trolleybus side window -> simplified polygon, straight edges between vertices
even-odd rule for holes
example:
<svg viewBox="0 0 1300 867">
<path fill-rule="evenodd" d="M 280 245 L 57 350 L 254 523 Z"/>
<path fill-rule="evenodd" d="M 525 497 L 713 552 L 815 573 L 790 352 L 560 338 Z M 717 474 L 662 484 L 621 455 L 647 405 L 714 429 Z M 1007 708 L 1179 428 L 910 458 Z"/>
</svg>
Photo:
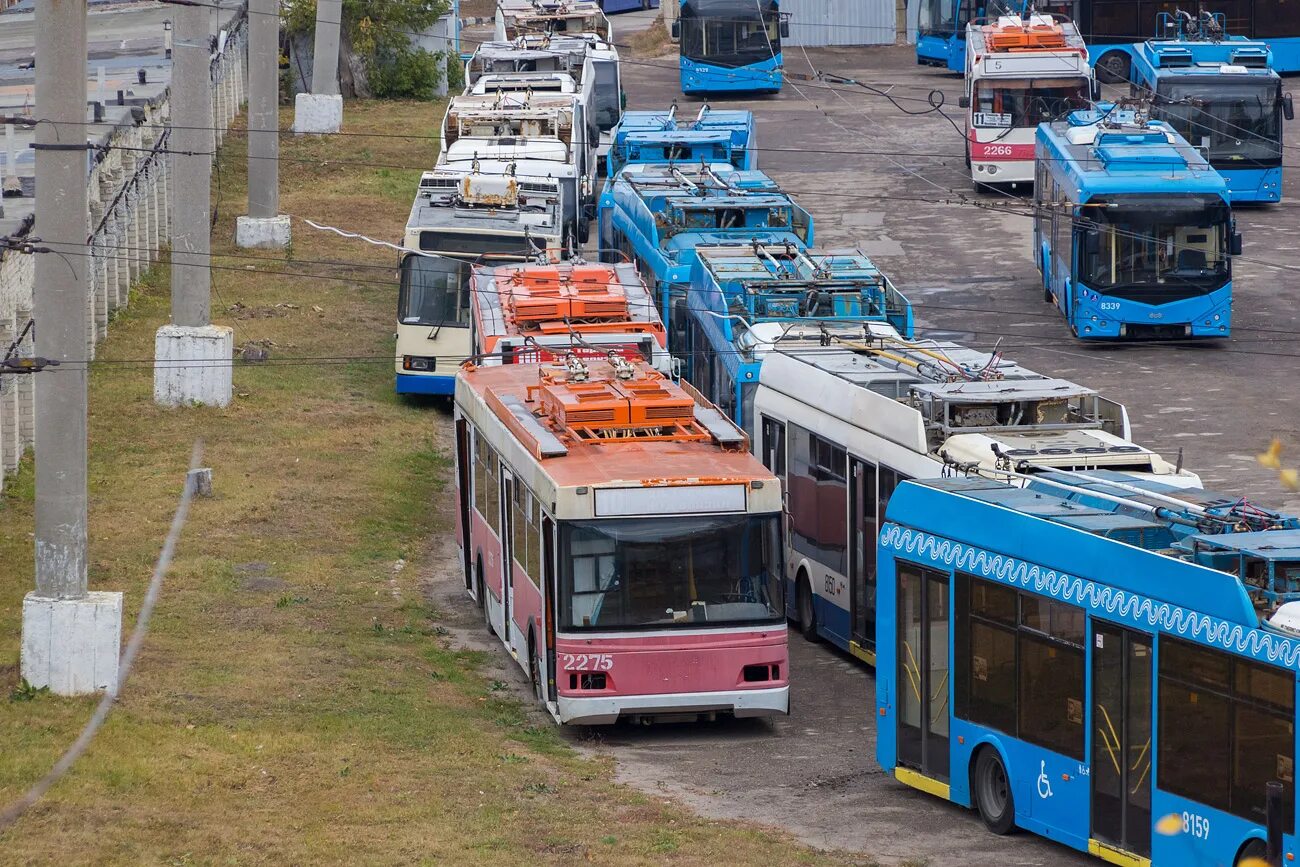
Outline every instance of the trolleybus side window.
<svg viewBox="0 0 1300 867">
<path fill-rule="evenodd" d="M 1216 650 L 1163 635 L 1159 640 L 1159 702 L 1157 784 L 1162 789 L 1258 823 L 1264 823 L 1265 783 L 1276 781 L 1283 783 L 1287 834 L 1293 832 L 1295 675 L 1291 672 L 1247 660 Z M 1194 754 L 1196 761 L 1185 760 Z"/>
<path fill-rule="evenodd" d="M 1083 762 L 1084 758 L 1084 612 L 1080 608 L 1024 592 L 958 572 L 956 602 L 957 643 L 955 648 L 957 715 L 969 721 L 994 728 Z"/>
<path fill-rule="evenodd" d="M 847 488 L 845 451 L 793 424 L 789 426 L 791 439 L 795 446 L 790 469 L 790 496 L 794 547 L 836 572 L 846 573 L 845 552 L 847 537 Z"/>
<path fill-rule="evenodd" d="M 499 533 L 499 491 L 497 455 L 481 434 L 477 430 L 474 437 L 475 453 L 474 484 L 475 507 L 494 532 Z"/>
<path fill-rule="evenodd" d="M 516 480 L 514 487 L 514 496 L 512 525 L 513 531 L 513 553 L 515 561 L 521 566 L 529 580 L 536 586 L 540 583 L 541 542 L 540 535 L 540 519 L 537 501 L 525 485 Z"/>
<path fill-rule="evenodd" d="M 786 478 L 786 448 L 785 439 L 786 433 L 784 424 L 765 415 L 762 420 L 762 429 L 763 451 L 761 456 L 764 466 L 784 482 Z"/>
</svg>

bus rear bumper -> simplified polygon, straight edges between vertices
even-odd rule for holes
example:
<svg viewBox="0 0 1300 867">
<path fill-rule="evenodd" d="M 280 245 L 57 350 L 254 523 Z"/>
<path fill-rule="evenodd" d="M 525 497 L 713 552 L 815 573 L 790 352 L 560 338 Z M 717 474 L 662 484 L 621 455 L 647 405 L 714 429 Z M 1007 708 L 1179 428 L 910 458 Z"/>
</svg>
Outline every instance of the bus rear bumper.
<svg viewBox="0 0 1300 867">
<path fill-rule="evenodd" d="M 396 377 L 396 394 L 414 394 L 448 396 L 454 394 L 455 384 L 455 376 L 435 375 L 417 375 L 398 373 Z"/>
<path fill-rule="evenodd" d="M 724 712 L 739 718 L 770 716 L 789 713 L 789 686 L 766 689 L 754 689 L 711 692 L 599 697 L 577 697 L 559 696 L 556 703 L 558 718 L 562 723 L 588 725 L 614 724 L 620 717 L 672 717 Z"/>
</svg>

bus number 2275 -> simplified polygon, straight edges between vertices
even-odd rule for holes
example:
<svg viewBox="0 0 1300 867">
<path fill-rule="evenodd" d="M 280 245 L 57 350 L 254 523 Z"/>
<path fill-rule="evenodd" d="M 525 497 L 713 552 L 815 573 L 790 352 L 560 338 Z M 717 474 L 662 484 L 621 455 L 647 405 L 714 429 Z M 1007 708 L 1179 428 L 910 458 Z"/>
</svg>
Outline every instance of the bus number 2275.
<svg viewBox="0 0 1300 867">
<path fill-rule="evenodd" d="M 561 663 L 564 670 L 581 671 L 608 671 L 613 669 L 613 657 L 609 654 L 561 654 Z"/>
</svg>

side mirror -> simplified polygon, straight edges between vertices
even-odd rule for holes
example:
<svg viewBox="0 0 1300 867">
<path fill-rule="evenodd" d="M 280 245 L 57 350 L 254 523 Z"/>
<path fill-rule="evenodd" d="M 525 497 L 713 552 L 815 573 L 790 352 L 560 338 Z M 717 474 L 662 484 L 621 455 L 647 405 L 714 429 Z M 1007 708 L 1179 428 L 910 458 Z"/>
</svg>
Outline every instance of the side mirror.
<svg viewBox="0 0 1300 867">
<path fill-rule="evenodd" d="M 779 23 L 779 38 L 786 39 L 790 38 L 790 25 L 788 20 L 781 20 Z"/>
<path fill-rule="evenodd" d="M 1240 233 L 1235 231 L 1230 235 L 1229 242 L 1229 254 L 1233 256 L 1240 256 L 1243 250 L 1242 237 Z"/>
<path fill-rule="evenodd" d="M 679 39 L 681 27 L 679 20 L 674 20 L 671 25 L 670 34 L 672 39 Z"/>
<path fill-rule="evenodd" d="M 959 96 L 958 105 L 961 108 L 970 108 L 970 97 L 966 95 Z"/>
<path fill-rule="evenodd" d="M 1096 229 L 1087 229 L 1084 234 L 1084 247 L 1085 253 L 1089 256 L 1095 256 L 1100 255 L 1101 249 L 1101 239 L 1100 232 Z"/>
<path fill-rule="evenodd" d="M 627 96 L 625 91 L 620 91 L 620 108 L 626 111 L 627 103 Z"/>
<path fill-rule="evenodd" d="M 1284 118 L 1289 121 L 1294 119 L 1294 110 L 1292 96 L 1290 93 L 1285 93 L 1282 98 L 1282 108 Z"/>
<path fill-rule="evenodd" d="M 1090 84 L 1090 93 L 1092 101 L 1096 102 L 1101 99 L 1101 85 L 1100 81 L 1093 77 Z"/>
</svg>

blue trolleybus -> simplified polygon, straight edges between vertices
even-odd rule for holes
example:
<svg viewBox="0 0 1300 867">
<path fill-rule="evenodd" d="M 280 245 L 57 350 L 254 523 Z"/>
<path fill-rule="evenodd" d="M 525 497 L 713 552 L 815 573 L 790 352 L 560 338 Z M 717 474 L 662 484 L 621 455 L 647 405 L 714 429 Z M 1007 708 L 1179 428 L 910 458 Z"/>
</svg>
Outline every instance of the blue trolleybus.
<svg viewBox="0 0 1300 867">
<path fill-rule="evenodd" d="M 688 310 L 685 339 L 675 348 L 685 360 L 685 373 L 690 383 L 754 437 L 753 410 L 763 359 L 774 347 L 825 347 L 835 340 L 859 341 L 867 337 L 866 323 L 883 323 L 905 338 L 912 334 L 912 309 L 907 300 L 865 254 L 857 251 L 806 251 L 793 244 L 777 245 L 754 243 L 746 246 L 700 247 L 685 304 Z"/>
<path fill-rule="evenodd" d="M 1179 4 L 1162 0 L 1039 0 L 1033 4 L 1036 12 L 1062 14 L 1076 23 L 1087 44 L 1093 62 L 1104 80 L 1128 80 L 1136 46 L 1157 32 L 1158 15 L 1172 11 Z M 1006 11 L 1023 12 L 1027 4 L 1021 0 L 919 0 L 917 63 L 944 67 L 958 74 L 964 70 L 966 24 Z M 1274 53 L 1274 68 L 1281 73 L 1300 72 L 1300 5 L 1290 0 L 1226 0 L 1208 5 L 1225 13 L 1228 32 L 1266 42 Z"/>
<path fill-rule="evenodd" d="M 600 7 L 607 14 L 614 14 L 631 11 L 655 9 L 660 8 L 660 0 L 600 0 Z"/>
<path fill-rule="evenodd" d="M 1147 120 L 1143 111 L 1102 104 L 1098 109 L 1072 112 L 1065 120 L 1039 125 L 1036 144 L 1034 254 L 1048 302 L 1057 305 L 1075 336 L 1085 339 L 1222 338 L 1229 336 L 1232 294 L 1231 256 L 1241 252 L 1225 180 L 1166 123 Z"/>
<path fill-rule="evenodd" d="M 1290 95 L 1283 95 L 1281 78 L 1271 66 L 1272 54 L 1267 43 L 1222 35 L 1222 17 L 1203 14 L 1196 20 L 1185 14 L 1176 17 L 1161 16 L 1178 38 L 1153 40 L 1134 46 L 1132 65 L 1132 95 L 1152 97 L 1152 117 L 1169 123 L 1186 141 L 1200 149 L 1211 165 L 1226 179 L 1231 201 L 1279 202 L 1282 194 L 1283 117 L 1293 117 Z"/>
<path fill-rule="evenodd" d="M 679 19 L 673 23 L 673 36 L 679 40 L 681 88 L 685 94 L 732 94 L 777 93 L 783 83 L 782 38 L 788 36 L 788 21 L 783 18 L 778 0 L 672 0 L 680 3 Z"/>
<path fill-rule="evenodd" d="M 675 103 L 666 111 L 639 110 L 626 111 L 612 135 L 611 153 L 608 164 L 608 175 L 612 179 L 623 166 L 632 163 L 728 163 L 738 169 L 757 169 L 758 154 L 753 113 L 747 110 L 714 110 L 706 102 L 692 120 L 678 117 L 678 108 Z"/>
<path fill-rule="evenodd" d="M 631 260 L 656 292 L 672 349 L 679 345 L 686 320 L 680 314 L 674 318 L 674 300 L 684 297 L 692 276 L 696 247 L 759 243 L 804 248 L 813 242 L 813 218 L 761 171 L 737 171 L 728 164 L 666 164 L 635 164 L 624 167 L 598 205 L 599 247 L 606 261 Z"/>
<path fill-rule="evenodd" d="M 870 335 L 853 340 L 832 332 L 828 347 L 778 346 L 764 357 L 753 408 L 754 451 L 781 479 L 787 493 L 786 612 L 808 639 L 824 639 L 871 664 L 875 659 L 875 541 L 891 494 L 904 479 L 941 477 L 951 462 L 992 470 L 1015 467 L 1027 475 L 1065 470 L 1118 472 L 1131 479 L 1159 481 L 1176 488 L 1199 488 L 1198 476 L 1131 441 L 1126 407 L 1084 386 L 1031 371 L 998 353 L 990 354 L 945 341 L 905 339 L 882 323 L 869 323 Z"/>
<path fill-rule="evenodd" d="M 907 785 L 975 809 L 995 834 L 1021 827 L 1118 865 L 1238 865 L 1265 854 L 1267 787 L 1280 783 L 1283 865 L 1296 853 L 1294 779 L 1300 635 L 1292 601 L 1300 587 L 1300 535 L 1294 521 L 1231 499 L 1109 484 L 1104 479 L 1061 476 L 1023 489 L 986 478 L 959 477 L 901 484 L 892 494 L 879 540 L 876 707 L 878 762 Z"/>
</svg>

